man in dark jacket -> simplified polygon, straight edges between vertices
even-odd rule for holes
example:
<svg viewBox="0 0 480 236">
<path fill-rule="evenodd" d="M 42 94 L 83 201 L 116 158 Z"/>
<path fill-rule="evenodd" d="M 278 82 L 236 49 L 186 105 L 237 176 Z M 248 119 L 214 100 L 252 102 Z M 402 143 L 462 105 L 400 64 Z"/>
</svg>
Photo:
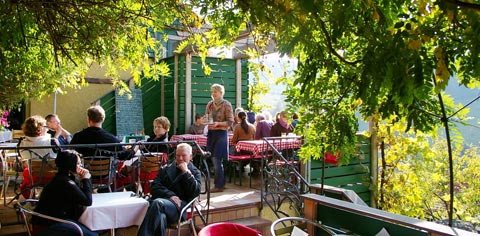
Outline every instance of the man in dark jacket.
<svg viewBox="0 0 480 236">
<path fill-rule="evenodd" d="M 166 236 L 166 228 L 168 224 L 177 222 L 180 216 L 181 209 L 189 202 L 199 195 L 201 187 L 201 172 L 190 162 L 192 158 L 192 148 L 189 144 L 183 143 L 177 146 L 175 162 L 170 164 L 159 171 L 151 186 L 152 201 L 137 235 L 142 236 L 157 235 Z"/>
<path fill-rule="evenodd" d="M 105 112 L 103 108 L 99 105 L 95 105 L 88 108 L 87 113 L 87 117 L 88 127 L 79 132 L 75 133 L 70 143 L 71 144 L 90 144 L 113 143 L 120 143 L 120 141 L 113 135 L 107 131 L 102 128 L 103 123 L 105 118 Z M 99 147 L 99 151 L 95 148 L 85 147 L 75 149 L 84 156 L 105 155 L 112 155 L 121 160 L 128 160 L 132 158 L 138 149 L 138 145 L 129 150 L 125 150 L 122 146 L 112 146 L 108 147 Z"/>
</svg>

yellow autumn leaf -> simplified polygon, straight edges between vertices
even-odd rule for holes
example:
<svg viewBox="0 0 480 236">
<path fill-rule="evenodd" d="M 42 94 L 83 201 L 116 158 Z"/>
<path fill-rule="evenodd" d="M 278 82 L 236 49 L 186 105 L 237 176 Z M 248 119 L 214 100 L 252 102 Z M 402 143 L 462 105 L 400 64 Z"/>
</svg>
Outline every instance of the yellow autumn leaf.
<svg viewBox="0 0 480 236">
<path fill-rule="evenodd" d="M 435 72 L 435 78 L 438 86 L 441 87 L 445 87 L 447 84 L 449 77 L 450 79 L 450 74 L 448 70 L 444 59 L 440 59 L 437 64 Z"/>
</svg>

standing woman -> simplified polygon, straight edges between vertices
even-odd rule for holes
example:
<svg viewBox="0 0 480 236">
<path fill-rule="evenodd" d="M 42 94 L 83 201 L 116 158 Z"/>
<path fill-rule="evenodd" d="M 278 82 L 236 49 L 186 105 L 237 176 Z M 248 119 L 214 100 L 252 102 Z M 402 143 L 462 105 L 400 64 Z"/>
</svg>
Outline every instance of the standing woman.
<svg viewBox="0 0 480 236">
<path fill-rule="evenodd" d="M 209 119 L 208 125 L 207 148 L 212 154 L 214 169 L 214 188 L 210 190 L 212 193 L 224 191 L 225 181 L 224 170 L 222 161 L 228 159 L 228 130 L 234 122 L 233 111 L 231 103 L 224 99 L 223 98 L 225 91 L 224 86 L 217 84 L 213 84 L 211 87 L 211 96 L 213 100 L 208 103 L 206 109 L 206 113 Z"/>
</svg>

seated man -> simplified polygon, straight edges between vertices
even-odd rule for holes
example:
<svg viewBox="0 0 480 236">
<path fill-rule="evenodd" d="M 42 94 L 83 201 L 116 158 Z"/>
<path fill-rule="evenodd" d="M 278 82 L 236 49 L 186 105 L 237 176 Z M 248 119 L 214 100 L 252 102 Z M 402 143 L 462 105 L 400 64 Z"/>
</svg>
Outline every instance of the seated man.
<svg viewBox="0 0 480 236">
<path fill-rule="evenodd" d="M 48 126 L 48 131 L 47 131 L 52 137 L 57 139 L 60 145 L 66 145 L 70 143 L 72 136 L 67 130 L 62 127 L 59 117 L 55 114 L 50 114 L 45 117 L 47 128 Z"/>
<path fill-rule="evenodd" d="M 105 117 L 105 111 L 100 105 L 95 105 L 87 108 L 87 119 L 88 127 L 79 132 L 75 133 L 70 143 L 71 144 L 90 144 L 113 143 L 120 143 L 120 141 L 112 134 L 102 128 Z M 120 160 L 130 160 L 135 154 L 139 147 L 135 146 L 127 151 L 123 146 L 98 147 L 98 149 L 89 147 L 80 147 L 75 149 L 84 156 L 82 157 L 93 156 L 113 156 Z M 131 178 L 122 174 L 123 162 L 119 162 L 117 168 L 116 184 L 117 188 L 115 191 L 123 191 L 124 186 L 131 183 Z"/>
<path fill-rule="evenodd" d="M 167 225 L 178 221 L 179 217 L 185 217 L 180 215 L 181 209 L 189 202 L 199 195 L 201 187 L 201 172 L 190 162 L 192 158 L 192 147 L 188 144 L 182 143 L 177 146 L 175 163 L 173 162 L 159 171 L 151 186 L 152 201 L 137 235 L 144 236 L 157 235 L 166 236 L 166 229 Z"/>
<path fill-rule="evenodd" d="M 74 134 L 70 144 L 89 144 L 112 143 L 121 143 L 116 137 L 105 130 L 102 127 L 105 117 L 105 112 L 103 108 L 99 105 L 95 105 L 88 108 L 87 113 L 87 119 L 88 127 Z M 131 159 L 134 155 L 136 151 L 135 149 L 126 150 L 122 147 L 116 146 L 118 147 L 113 146 L 111 147 L 102 147 L 101 149 L 112 152 L 111 155 L 115 155 L 118 159 L 123 160 L 127 160 Z M 94 148 L 85 147 L 81 148 L 76 148 L 76 150 L 84 156 L 107 155 L 108 152 L 100 153 Z M 134 147 L 138 150 L 138 146 Z"/>
</svg>

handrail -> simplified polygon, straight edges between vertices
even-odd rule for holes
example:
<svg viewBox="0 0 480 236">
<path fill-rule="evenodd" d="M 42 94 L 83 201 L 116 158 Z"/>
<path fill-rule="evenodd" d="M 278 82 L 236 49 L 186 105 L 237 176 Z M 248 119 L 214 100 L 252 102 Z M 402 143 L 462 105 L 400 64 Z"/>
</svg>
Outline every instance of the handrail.
<svg viewBox="0 0 480 236">
<path fill-rule="evenodd" d="M 261 164 L 261 178 L 262 186 L 260 190 L 261 197 L 260 210 L 262 210 L 264 202 L 270 208 L 277 218 L 281 218 L 285 216 L 290 216 L 288 213 L 281 209 L 281 205 L 285 203 L 289 204 L 289 208 L 295 211 L 295 216 L 303 216 L 303 203 L 299 195 L 309 192 L 310 185 L 306 179 L 298 172 L 297 168 L 294 164 L 295 160 L 289 160 L 283 156 L 282 152 L 278 150 L 275 144 L 275 140 L 298 138 L 299 137 L 266 137 L 263 139 L 268 147 L 264 153 L 261 153 L 264 157 Z M 273 155 L 270 160 L 273 165 L 264 167 L 264 161 L 269 158 L 267 154 L 268 151 L 272 151 Z M 277 165 L 277 161 L 282 164 Z M 300 159 L 295 161 L 299 163 Z"/>
<path fill-rule="evenodd" d="M 271 140 L 280 140 L 284 139 L 299 138 L 297 137 L 275 137 L 277 138 L 269 137 L 264 137 L 264 139 L 267 143 L 273 152 L 283 161 L 287 164 L 293 167 L 293 164 L 292 164 L 277 150 L 273 144 L 268 141 Z M 295 169 L 297 168 L 293 168 L 292 170 L 295 174 L 297 178 L 299 178 L 302 182 L 304 184 L 309 188 L 310 188 L 310 183 Z"/>
<path fill-rule="evenodd" d="M 428 232 L 428 235 L 437 236 L 456 236 L 460 235 L 465 236 L 479 236 L 479 234 L 431 222 L 417 219 L 384 211 L 374 208 L 344 201 L 316 194 L 305 194 L 301 196 L 304 199 L 306 207 L 306 214 L 305 218 L 317 220 L 323 220 L 320 216 L 321 212 L 318 212 L 318 206 L 324 206 L 330 209 L 334 209 L 342 212 L 346 212 L 370 219 L 374 219 L 402 226 L 408 229 L 414 229 Z M 352 225 L 354 223 L 358 224 L 361 229 L 365 223 L 361 222 L 353 222 L 349 219 L 345 218 L 344 226 Z M 344 219 L 337 216 L 329 214 L 323 216 L 325 220 L 330 219 Z M 360 232 L 352 232 L 355 233 L 362 233 Z"/>
<path fill-rule="evenodd" d="M 180 141 L 154 142 L 141 141 L 133 143 L 109 143 L 87 144 L 76 144 L 60 145 L 61 148 L 67 149 L 86 148 L 99 149 L 107 147 L 115 147 L 115 150 L 115 151 L 110 151 L 115 158 L 115 153 L 112 152 L 121 151 L 120 147 L 129 146 L 133 148 L 135 146 L 158 145 L 169 145 L 173 147 L 181 143 L 187 143 L 191 145 L 193 149 L 194 153 L 198 153 L 200 155 L 201 159 L 200 165 L 204 165 L 206 170 L 205 172 L 206 180 L 210 180 L 210 173 L 206 159 L 210 157 L 210 152 L 204 150 L 196 141 L 192 140 L 184 140 Z M 20 146 L 16 145 L 14 146 L 0 146 L 0 154 L 7 150 L 16 150 L 14 151 L 23 150 L 41 149 L 52 148 L 59 148 L 55 145 L 35 146 Z M 209 211 L 210 201 L 210 188 L 209 181 L 205 181 L 206 186 L 207 202 L 207 214 L 206 221 L 208 222 Z M 18 193 L 7 205 L 9 204 L 19 197 Z M 199 166 L 199 170 L 203 167 Z"/>
</svg>

